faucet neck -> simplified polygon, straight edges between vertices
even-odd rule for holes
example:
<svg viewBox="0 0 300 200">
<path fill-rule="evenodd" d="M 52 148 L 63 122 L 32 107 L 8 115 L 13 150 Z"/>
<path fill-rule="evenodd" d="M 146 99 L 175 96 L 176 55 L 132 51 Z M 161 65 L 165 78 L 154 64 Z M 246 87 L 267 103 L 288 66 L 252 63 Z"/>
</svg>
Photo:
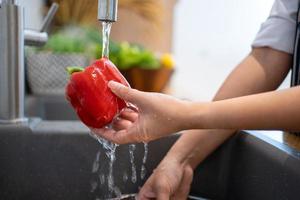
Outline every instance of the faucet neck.
<svg viewBox="0 0 300 200">
<path fill-rule="evenodd" d="M 117 20 L 117 12 L 118 0 L 98 0 L 98 20 L 104 22 L 116 22 Z"/>
<path fill-rule="evenodd" d="M 24 43 L 23 28 L 24 23 L 23 14 L 23 9 L 20 5 L 19 7 L 14 0 L 7 0 L 2 2 L 0 8 L 0 54 L 0 123 L 11 123 L 22 122 L 27 120 L 24 116 L 24 47 Z"/>
</svg>

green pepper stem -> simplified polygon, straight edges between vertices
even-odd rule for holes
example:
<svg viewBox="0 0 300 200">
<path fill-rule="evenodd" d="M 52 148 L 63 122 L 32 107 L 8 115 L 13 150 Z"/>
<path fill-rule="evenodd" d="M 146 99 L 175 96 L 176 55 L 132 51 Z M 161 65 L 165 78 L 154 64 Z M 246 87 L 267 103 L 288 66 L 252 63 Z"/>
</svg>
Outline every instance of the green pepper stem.
<svg viewBox="0 0 300 200">
<path fill-rule="evenodd" d="M 84 71 L 84 68 L 83 67 L 75 66 L 69 66 L 71 67 L 67 67 L 66 69 L 69 75 L 71 75 L 76 72 L 80 72 Z"/>
</svg>

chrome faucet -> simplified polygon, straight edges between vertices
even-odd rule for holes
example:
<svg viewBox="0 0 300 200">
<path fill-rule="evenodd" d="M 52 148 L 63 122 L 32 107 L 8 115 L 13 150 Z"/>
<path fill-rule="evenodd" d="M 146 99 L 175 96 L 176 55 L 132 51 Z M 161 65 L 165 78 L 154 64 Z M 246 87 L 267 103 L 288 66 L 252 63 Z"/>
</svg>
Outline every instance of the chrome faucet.
<svg viewBox="0 0 300 200">
<path fill-rule="evenodd" d="M 98 20 L 104 22 L 116 22 L 117 20 L 117 12 L 118 0 L 98 0 Z"/>
<path fill-rule="evenodd" d="M 24 44 L 38 46 L 45 44 L 48 39 L 48 35 L 45 31 L 51 22 L 58 7 L 58 4 L 53 4 L 46 17 L 43 23 L 43 25 L 40 31 L 26 30 L 24 28 L 23 7 L 19 5 L 17 0 L 0 0 L 0 123 L 15 123 L 27 121 L 27 120 L 24 116 L 24 67 Z"/>
<path fill-rule="evenodd" d="M 25 45 L 36 46 L 41 46 L 45 44 L 48 40 L 48 36 L 47 31 L 59 7 L 57 3 L 53 3 L 50 8 L 46 16 L 43 21 L 41 28 L 39 31 L 25 29 L 24 32 L 25 41 Z"/>
</svg>

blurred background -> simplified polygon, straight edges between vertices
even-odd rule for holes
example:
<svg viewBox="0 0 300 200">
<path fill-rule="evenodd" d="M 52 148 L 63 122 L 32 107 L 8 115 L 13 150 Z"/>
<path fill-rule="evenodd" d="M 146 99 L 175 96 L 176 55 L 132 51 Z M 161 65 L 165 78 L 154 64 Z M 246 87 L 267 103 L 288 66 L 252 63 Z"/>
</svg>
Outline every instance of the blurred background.
<svg viewBox="0 0 300 200">
<path fill-rule="evenodd" d="M 119 0 L 119 8 L 118 21 L 112 25 L 111 41 L 112 40 L 110 57 L 129 81 L 133 87 L 141 90 L 163 92 L 182 98 L 197 100 L 210 100 L 231 70 L 250 52 L 252 43 L 261 24 L 267 17 L 274 0 L 222 0 L 216 1 L 190 0 Z M 58 2 L 60 6 L 58 13 L 50 30 L 51 36 L 46 47 L 27 51 L 27 69 L 33 71 L 41 68 L 43 73 L 49 74 L 46 69 L 50 66 L 41 67 L 45 62 L 45 53 L 50 60 L 49 53 L 56 54 L 84 55 L 86 59 L 74 59 L 74 63 L 65 63 L 58 61 L 47 61 L 52 64 L 57 63 L 63 67 L 67 64 L 84 65 L 101 55 L 101 43 L 100 32 L 101 28 L 96 19 L 97 11 L 97 1 L 76 0 L 26 0 L 21 2 L 25 7 L 26 28 L 38 29 L 41 25 L 43 17 L 52 1 Z M 30 92 L 40 94 L 47 92 L 44 87 L 35 89 L 35 85 L 41 86 L 40 82 L 36 83 L 33 77 L 38 75 L 27 72 Z M 59 79 L 52 79 L 44 83 L 48 86 L 54 87 L 55 90 L 49 90 L 49 94 L 62 93 L 59 87 L 65 83 L 59 83 Z M 287 79 L 282 87 L 288 87 L 290 79 Z M 32 63 L 39 60 L 36 56 L 40 56 L 40 63 Z M 68 56 L 68 62 L 72 59 Z M 57 74 L 59 69 L 55 69 Z"/>
</svg>

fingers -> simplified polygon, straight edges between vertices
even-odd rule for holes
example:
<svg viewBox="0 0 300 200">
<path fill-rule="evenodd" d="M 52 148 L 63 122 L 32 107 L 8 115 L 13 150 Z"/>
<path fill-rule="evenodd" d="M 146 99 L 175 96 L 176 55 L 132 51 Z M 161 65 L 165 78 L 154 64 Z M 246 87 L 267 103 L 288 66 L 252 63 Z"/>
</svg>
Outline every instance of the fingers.
<svg viewBox="0 0 300 200">
<path fill-rule="evenodd" d="M 192 182 L 193 176 L 193 172 L 192 168 L 185 168 L 184 170 L 183 177 L 179 186 L 175 193 L 173 195 L 171 199 L 174 200 L 178 200 L 187 199 L 188 196 L 190 191 L 190 187 Z"/>
<path fill-rule="evenodd" d="M 166 190 L 166 185 L 162 184 L 158 184 L 155 180 L 157 177 L 155 179 L 155 174 L 152 174 L 141 189 L 138 195 L 138 199 L 141 200 L 150 200 L 154 199 L 159 200 L 164 200 L 169 199 L 169 193 L 167 188 Z"/>
<path fill-rule="evenodd" d="M 154 191 L 151 186 L 153 183 L 146 184 L 148 183 L 146 183 L 141 190 L 138 195 L 138 199 L 141 200 L 151 200 L 149 199 L 165 200 L 170 199 L 170 192 L 164 187 L 155 187 L 158 188 Z"/>
<path fill-rule="evenodd" d="M 112 124 L 113 129 L 117 131 L 118 131 L 129 128 L 132 124 L 132 122 L 128 120 L 121 118 L 118 117 Z"/>
<path fill-rule="evenodd" d="M 155 199 L 156 197 L 156 196 L 152 188 L 153 182 L 154 178 L 153 180 L 154 174 L 152 174 L 148 179 L 141 189 L 140 190 L 138 194 L 138 199 L 140 200 L 144 200 Z"/>
<path fill-rule="evenodd" d="M 108 84 L 108 86 L 114 94 L 121 98 L 122 99 L 126 101 L 128 101 L 132 103 L 136 103 L 142 100 L 143 99 L 142 92 L 139 91 L 125 86 L 124 85 L 114 81 L 110 81 Z"/>
<path fill-rule="evenodd" d="M 159 180 L 159 181 L 154 184 L 156 185 L 152 185 L 154 191 L 156 195 L 156 199 L 159 200 L 163 200 L 170 199 L 171 193 L 171 186 L 167 179 L 163 179 Z"/>
<path fill-rule="evenodd" d="M 129 121 L 134 122 L 136 121 L 138 117 L 138 113 L 130 109 L 127 108 L 125 109 L 120 113 L 119 117 L 123 119 L 125 119 Z"/>
<path fill-rule="evenodd" d="M 170 199 L 170 191 L 169 191 L 163 187 L 158 187 L 157 190 L 157 200 L 165 200 Z"/>
<path fill-rule="evenodd" d="M 108 128 L 103 128 L 101 129 L 92 129 L 93 133 L 105 139 L 117 144 L 126 144 L 130 143 L 141 142 L 134 136 L 136 135 L 130 134 L 128 133 L 127 129 L 119 131 L 116 131 L 112 129 Z"/>
<path fill-rule="evenodd" d="M 96 129 L 92 128 L 90 129 L 92 133 L 93 134 L 97 136 L 104 137 L 102 138 L 107 139 L 106 135 L 111 135 L 115 134 L 116 131 L 112 129 L 106 128 Z"/>
</svg>

